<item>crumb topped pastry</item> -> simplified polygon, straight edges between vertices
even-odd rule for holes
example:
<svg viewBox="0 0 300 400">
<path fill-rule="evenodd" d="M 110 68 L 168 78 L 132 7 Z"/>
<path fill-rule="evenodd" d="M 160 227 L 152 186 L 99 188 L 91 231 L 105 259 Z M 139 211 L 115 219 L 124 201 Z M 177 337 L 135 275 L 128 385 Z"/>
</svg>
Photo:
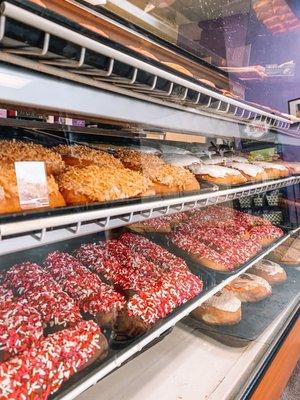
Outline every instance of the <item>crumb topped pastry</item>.
<svg viewBox="0 0 300 400">
<path fill-rule="evenodd" d="M 149 194 L 155 194 L 150 180 L 143 176 L 138 172 L 123 168 L 115 169 L 93 165 L 82 167 L 69 167 L 59 178 L 59 186 L 67 204 L 77 204 L 97 202 L 108 201 L 133 197 Z"/>
<path fill-rule="evenodd" d="M 146 177 L 152 181 L 156 193 L 168 193 L 184 191 L 199 190 L 199 184 L 193 174 L 188 171 L 184 168 L 174 165 L 167 164 L 160 158 L 156 156 L 148 154 L 142 154 L 138 152 L 130 150 L 121 150 L 116 153 L 116 157 L 118 157 L 126 167 L 142 173 Z"/>
<path fill-rule="evenodd" d="M 122 162 L 124 166 L 128 168 L 136 171 L 143 172 L 147 168 L 152 168 L 164 165 L 165 164 L 163 160 L 155 155 L 143 153 L 139 151 L 123 148 L 115 152 L 115 156 Z"/>
<path fill-rule="evenodd" d="M 67 165 L 83 166 L 90 165 L 96 165 L 115 168 L 123 168 L 122 163 L 114 157 L 106 152 L 97 149 L 82 145 L 60 145 L 54 148 L 54 152 L 55 151 L 60 154 Z"/>
<path fill-rule="evenodd" d="M 18 161 L 40 161 L 45 162 L 46 166 L 47 173 L 56 175 L 60 173 L 64 170 L 65 166 L 64 162 L 59 154 L 55 153 L 52 149 L 45 147 L 39 144 L 36 144 L 32 142 L 25 142 L 13 140 L 1 140 L 0 145 L 0 164 L 5 163 L 12 164 Z"/>
</svg>

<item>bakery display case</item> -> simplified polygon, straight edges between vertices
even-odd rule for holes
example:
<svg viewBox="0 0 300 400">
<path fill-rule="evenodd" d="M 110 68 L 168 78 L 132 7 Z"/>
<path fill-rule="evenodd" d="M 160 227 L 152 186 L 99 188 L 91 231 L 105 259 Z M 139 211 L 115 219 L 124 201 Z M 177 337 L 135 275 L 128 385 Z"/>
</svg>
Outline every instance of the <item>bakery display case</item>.
<svg viewBox="0 0 300 400">
<path fill-rule="evenodd" d="M 299 234 L 300 174 L 300 120 L 287 112 L 289 101 L 299 97 L 299 74 L 296 56 L 279 80 L 281 65 L 293 50 L 293 44 L 284 52 L 282 46 L 299 40 L 297 7 L 291 2 L 271 2 L 270 15 L 265 15 L 266 1 L 238 1 L 225 7 L 225 2 L 165 1 L 30 1 L 9 0 L 0 2 L 0 100 L 2 115 L 0 122 L 0 400 L 14 400 L 123 398 L 128 399 L 246 399 L 279 398 L 299 358 L 299 294 L 300 238 Z M 228 26 L 245 27 L 245 20 L 249 24 L 244 43 L 227 44 Z M 263 50 L 267 44 L 274 47 L 280 41 L 276 69 Z M 223 37 L 218 46 L 206 40 L 212 30 L 216 41 Z M 273 367 L 283 359 L 290 361 L 281 368 Z M 253 31 L 265 33 L 253 42 Z M 278 6 L 285 17 L 277 21 Z M 270 388 L 267 379 L 274 379 L 278 382 Z M 292 84 L 291 92 L 279 88 Z"/>
</svg>

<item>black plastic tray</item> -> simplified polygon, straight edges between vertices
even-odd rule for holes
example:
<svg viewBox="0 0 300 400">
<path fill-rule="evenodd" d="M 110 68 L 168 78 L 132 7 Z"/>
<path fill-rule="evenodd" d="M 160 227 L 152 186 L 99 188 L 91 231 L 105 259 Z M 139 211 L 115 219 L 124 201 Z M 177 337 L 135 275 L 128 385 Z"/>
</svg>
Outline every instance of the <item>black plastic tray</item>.
<svg viewBox="0 0 300 400">
<path fill-rule="evenodd" d="M 185 318 L 182 322 L 189 326 L 202 332 L 220 342 L 226 345 L 234 347 L 242 347 L 246 346 L 251 342 L 257 339 L 264 331 L 294 298 L 299 294 L 300 288 L 300 271 L 294 267 L 286 268 L 288 279 L 283 283 L 272 287 L 273 292 L 272 296 L 256 303 L 242 303 L 242 319 L 238 324 L 231 326 L 211 326 L 201 322 L 190 316 Z"/>
<path fill-rule="evenodd" d="M 59 391 L 50 397 L 51 400 L 55 400 L 62 399 L 67 393 L 71 391 L 77 386 L 105 367 L 114 362 L 115 358 L 123 354 L 134 346 L 140 343 L 148 336 L 159 329 L 181 311 L 191 304 L 195 302 L 214 286 L 212 275 L 205 271 L 194 271 L 191 265 L 191 270 L 202 279 L 204 286 L 202 293 L 190 301 L 184 304 L 179 307 L 167 317 L 159 321 L 146 333 L 132 340 L 128 341 L 116 342 L 110 332 L 105 330 L 104 334 L 108 340 L 109 346 L 108 356 L 103 360 L 97 360 L 92 364 L 72 377 L 64 383 Z M 0 271 L 9 268 L 14 264 L 29 261 L 41 264 L 46 255 L 51 252 L 57 250 L 71 253 L 83 243 L 94 242 L 105 240 L 105 232 L 101 232 L 96 234 L 86 236 L 82 238 L 77 238 L 58 243 L 42 246 L 38 248 L 18 252 L 1 256 L 1 264 Z M 153 340 L 140 351 L 136 353 L 124 362 L 125 363 L 136 357 L 141 353 L 154 345 L 161 340 L 173 330 L 171 328 L 162 333 L 159 337 Z M 119 365 L 113 368 L 119 368 Z"/>
<path fill-rule="evenodd" d="M 246 263 L 235 269 L 230 271 L 217 271 L 210 269 L 206 267 L 201 264 L 194 261 L 183 251 L 174 245 L 167 239 L 165 235 L 158 233 L 149 233 L 143 234 L 153 241 L 158 244 L 180 257 L 186 260 L 191 267 L 192 265 L 193 271 L 202 271 L 209 272 L 213 277 L 215 284 L 218 284 L 229 276 L 234 275 L 238 272 L 243 269 L 250 264 L 260 257 L 262 253 L 270 249 L 279 242 L 286 236 L 288 235 L 288 232 L 286 231 L 284 236 L 275 241 L 269 246 L 264 248 L 261 252 L 257 253 L 254 257 L 250 258 Z"/>
</svg>

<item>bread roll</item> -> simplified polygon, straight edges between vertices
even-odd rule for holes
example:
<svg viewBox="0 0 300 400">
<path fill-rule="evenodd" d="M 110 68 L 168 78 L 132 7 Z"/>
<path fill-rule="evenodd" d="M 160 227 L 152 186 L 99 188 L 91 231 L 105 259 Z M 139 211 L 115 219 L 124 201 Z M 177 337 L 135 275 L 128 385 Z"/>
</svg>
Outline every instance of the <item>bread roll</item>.
<svg viewBox="0 0 300 400">
<path fill-rule="evenodd" d="M 244 273 L 238 277 L 233 281 L 226 286 L 223 290 L 231 292 L 243 302 L 256 302 L 261 300 L 271 295 L 272 291 L 270 284 L 266 280 L 259 276 L 249 273 Z"/>
<path fill-rule="evenodd" d="M 192 311 L 191 315 L 196 319 L 207 324 L 212 325 L 234 325 L 240 322 L 242 315 L 241 306 L 241 302 L 236 296 L 229 292 L 218 292 L 205 302 L 199 307 Z"/>
<path fill-rule="evenodd" d="M 267 259 L 263 259 L 257 263 L 252 266 L 248 271 L 250 273 L 258 276 L 264 279 L 271 285 L 277 284 L 286 281 L 287 277 L 285 270 L 278 264 L 272 261 Z"/>
<path fill-rule="evenodd" d="M 292 238 L 287 239 L 283 244 L 279 246 L 268 255 L 269 256 L 267 257 L 276 262 L 278 262 L 288 266 L 298 266 L 300 263 L 300 238 L 296 238 L 290 237 Z"/>
</svg>

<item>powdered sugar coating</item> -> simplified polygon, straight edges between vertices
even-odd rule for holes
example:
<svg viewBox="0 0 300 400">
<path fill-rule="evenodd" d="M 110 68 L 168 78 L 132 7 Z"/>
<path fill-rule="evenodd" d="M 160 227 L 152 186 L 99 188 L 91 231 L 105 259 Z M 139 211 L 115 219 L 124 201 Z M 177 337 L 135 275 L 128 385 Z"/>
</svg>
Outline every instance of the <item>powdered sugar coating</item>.
<svg viewBox="0 0 300 400">
<path fill-rule="evenodd" d="M 257 175 L 265 173 L 264 172 L 264 168 L 260 167 L 260 166 L 248 163 L 232 162 L 227 164 L 228 166 L 238 170 L 247 175 L 252 177 L 256 177 Z"/>
<path fill-rule="evenodd" d="M 258 162 L 254 162 L 254 164 L 262 167 L 268 169 L 274 169 L 286 172 L 288 172 L 287 168 L 283 165 L 269 162 L 257 161 Z"/>
</svg>

